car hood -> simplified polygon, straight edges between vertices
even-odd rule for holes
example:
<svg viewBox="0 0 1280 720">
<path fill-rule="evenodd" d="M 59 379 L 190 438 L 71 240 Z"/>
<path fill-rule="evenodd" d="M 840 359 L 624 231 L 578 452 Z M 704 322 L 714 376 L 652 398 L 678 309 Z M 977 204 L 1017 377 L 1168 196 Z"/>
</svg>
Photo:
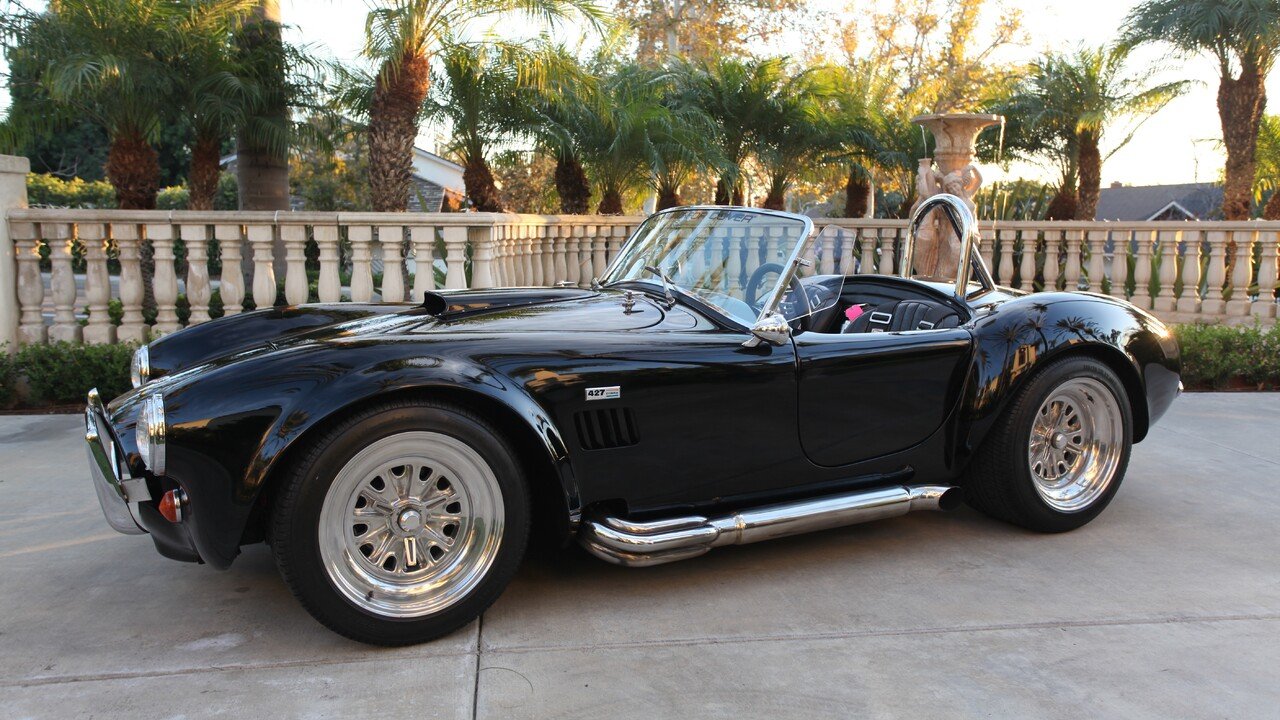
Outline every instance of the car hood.
<svg viewBox="0 0 1280 720">
<path fill-rule="evenodd" d="M 429 292 L 423 305 L 338 303 L 281 307 L 235 315 L 194 326 L 153 341 L 150 346 L 151 377 L 156 378 L 223 358 L 261 349 L 277 349 L 301 343 L 353 340 L 368 338 L 449 333 L 523 333 L 553 331 L 598 332 L 637 330 L 659 324 L 666 315 L 660 307 L 637 292 L 632 310 L 627 313 L 622 291 L 551 288 L 516 288 L 508 289 Z"/>
</svg>

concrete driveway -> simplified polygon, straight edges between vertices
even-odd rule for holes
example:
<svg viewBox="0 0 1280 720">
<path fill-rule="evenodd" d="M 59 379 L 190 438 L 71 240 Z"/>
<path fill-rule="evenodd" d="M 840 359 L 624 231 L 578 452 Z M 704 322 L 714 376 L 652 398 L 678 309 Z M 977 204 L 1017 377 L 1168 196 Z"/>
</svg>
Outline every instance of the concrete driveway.
<svg viewBox="0 0 1280 720">
<path fill-rule="evenodd" d="M 0 718 L 279 717 L 510 718 L 1113 717 L 1280 718 L 1280 395 L 1188 395 L 1136 450 L 1125 486 L 1107 512 L 1082 531 L 1060 536 L 1033 535 L 964 510 L 951 514 L 922 514 L 764 544 L 717 550 L 702 558 L 657 568 L 628 570 L 603 564 L 574 549 L 532 557 L 513 586 L 478 623 L 432 644 L 397 650 L 367 648 L 333 635 L 313 621 L 284 589 L 265 547 L 250 547 L 227 573 L 161 559 L 148 538 L 116 535 L 105 525 L 86 477 L 81 425 L 75 416 L 0 418 Z"/>
</svg>

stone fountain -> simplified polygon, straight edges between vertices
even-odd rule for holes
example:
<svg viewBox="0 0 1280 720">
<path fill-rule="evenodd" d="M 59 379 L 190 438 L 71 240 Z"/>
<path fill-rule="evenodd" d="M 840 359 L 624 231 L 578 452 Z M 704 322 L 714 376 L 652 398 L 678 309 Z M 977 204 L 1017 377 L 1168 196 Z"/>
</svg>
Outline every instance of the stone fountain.
<svg viewBox="0 0 1280 720">
<path fill-rule="evenodd" d="M 1001 115 L 956 113 L 921 115 L 911 121 L 930 130 L 936 139 L 934 158 L 920 158 L 917 179 L 917 199 L 912 211 L 926 198 L 945 192 L 962 198 L 977 215 L 973 199 L 984 179 L 973 161 L 976 138 L 983 129 L 1004 122 Z M 931 217 L 922 222 L 917 235 L 914 252 L 917 277 L 948 281 L 954 280 L 960 258 L 960 241 L 940 211 L 935 211 Z"/>
</svg>

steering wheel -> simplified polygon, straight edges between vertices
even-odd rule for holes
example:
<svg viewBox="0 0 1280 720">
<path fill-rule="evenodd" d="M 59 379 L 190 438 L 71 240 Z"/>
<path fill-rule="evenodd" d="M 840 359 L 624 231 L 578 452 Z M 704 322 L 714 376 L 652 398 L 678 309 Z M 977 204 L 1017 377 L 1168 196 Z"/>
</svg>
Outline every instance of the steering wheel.
<svg viewBox="0 0 1280 720">
<path fill-rule="evenodd" d="M 793 275 L 789 283 L 789 291 L 780 308 L 784 316 L 796 318 L 792 322 L 797 330 L 808 330 L 812 310 L 812 306 L 806 289 L 797 277 Z M 748 304 L 758 313 L 763 310 L 763 299 L 758 297 L 764 277 L 771 272 L 781 275 L 783 268 L 779 263 L 766 263 L 755 270 L 744 289 L 744 296 Z"/>
<path fill-rule="evenodd" d="M 758 296 L 765 276 L 772 272 L 780 276 L 783 271 L 783 265 L 776 263 L 766 263 L 757 268 L 750 277 L 744 289 L 744 296 L 747 303 L 758 313 L 763 309 L 763 301 Z"/>
</svg>

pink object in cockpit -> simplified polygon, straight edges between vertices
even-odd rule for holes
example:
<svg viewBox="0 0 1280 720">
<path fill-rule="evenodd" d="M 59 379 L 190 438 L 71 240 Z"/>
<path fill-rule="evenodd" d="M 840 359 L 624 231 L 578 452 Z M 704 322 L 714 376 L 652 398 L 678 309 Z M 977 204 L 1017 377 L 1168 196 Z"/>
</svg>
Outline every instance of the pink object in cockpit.
<svg viewBox="0 0 1280 720">
<path fill-rule="evenodd" d="M 846 318 L 851 322 L 855 320 L 864 313 L 862 306 L 858 305 L 851 305 L 845 312 Z"/>
</svg>

